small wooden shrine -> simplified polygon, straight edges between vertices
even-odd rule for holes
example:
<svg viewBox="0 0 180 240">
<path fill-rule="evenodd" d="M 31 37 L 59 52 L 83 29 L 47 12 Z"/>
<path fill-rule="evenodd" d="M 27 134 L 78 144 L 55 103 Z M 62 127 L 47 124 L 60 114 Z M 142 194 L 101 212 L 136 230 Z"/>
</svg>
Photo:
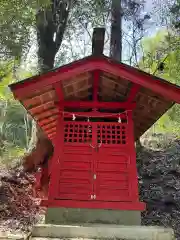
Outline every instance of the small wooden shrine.
<svg viewBox="0 0 180 240">
<path fill-rule="evenodd" d="M 164 80 L 151 75 L 130 66 L 112 60 L 112 59 L 101 54 L 96 55 L 92 53 L 92 56 L 87 57 L 38 76 L 33 77 L 11 85 L 10 86 L 15 98 L 19 100 L 36 121 L 43 131 L 52 142 L 54 147 L 54 154 L 49 163 L 47 176 L 49 180 L 48 198 L 42 201 L 42 205 L 52 208 L 74 208 L 128 210 L 141 211 L 145 210 L 145 203 L 139 202 L 138 187 L 138 179 L 137 175 L 135 141 L 147 130 L 175 103 L 180 103 L 180 88 Z"/>
</svg>

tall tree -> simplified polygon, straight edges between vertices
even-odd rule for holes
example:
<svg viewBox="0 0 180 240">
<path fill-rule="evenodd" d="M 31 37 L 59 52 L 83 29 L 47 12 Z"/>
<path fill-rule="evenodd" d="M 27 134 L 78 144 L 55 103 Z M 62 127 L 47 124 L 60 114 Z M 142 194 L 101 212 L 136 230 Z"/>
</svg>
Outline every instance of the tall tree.
<svg viewBox="0 0 180 240">
<path fill-rule="evenodd" d="M 142 34 L 144 29 L 143 30 L 143 25 L 145 20 L 150 18 L 149 14 L 145 14 L 142 19 L 142 17 L 140 17 L 140 12 L 143 8 L 143 4 L 139 3 L 136 2 L 138 1 L 130 0 L 112 0 L 111 11 L 111 31 L 110 52 L 110 56 L 115 60 L 121 62 L 122 60 L 123 38 L 122 20 L 127 20 L 132 22 L 132 38 L 131 36 L 132 54 L 129 62 L 131 65 L 132 61 L 133 56 L 134 57 L 136 61 L 136 65 L 137 63 L 137 44 L 139 41 L 143 36 Z M 138 30 L 139 32 L 139 29 L 141 33 L 140 37 L 135 35 Z M 141 147 L 140 138 L 137 142 L 137 146 Z"/>
<path fill-rule="evenodd" d="M 110 50 L 110 56 L 114 59 L 121 62 L 122 52 L 122 17 L 121 0 L 112 0 L 111 11 L 111 33 Z"/>
<path fill-rule="evenodd" d="M 142 13 L 144 9 L 144 1 L 140 2 L 142 1 L 137 2 L 136 0 L 112 0 L 111 5 L 111 29 L 110 52 L 110 56 L 116 60 L 121 62 L 123 59 L 124 51 L 123 45 L 125 39 L 126 45 L 127 48 L 127 42 L 131 47 L 131 55 L 129 60 L 129 64 L 137 64 L 138 60 L 138 49 L 138 44 L 142 38 L 143 38 L 145 29 L 144 28 L 146 21 L 150 19 L 150 15 L 146 13 L 142 14 Z M 129 31 L 128 33 L 125 31 Z M 134 59 L 135 61 L 132 60 Z"/>
<path fill-rule="evenodd" d="M 66 28 L 69 15 L 71 8 L 74 6 L 75 2 L 74 0 L 60 0 L 62 1 L 52 0 L 51 3 L 44 8 L 39 8 L 36 15 L 36 28 L 37 32 L 38 50 L 38 55 L 39 65 L 41 72 L 52 69 L 54 66 L 55 55 L 56 55 L 61 45 Z"/>
<path fill-rule="evenodd" d="M 73 0 L 60 0 L 62 1 L 53 0 L 48 4 L 44 7 L 37 10 L 36 17 L 36 28 L 37 34 L 38 50 L 37 52 L 39 69 L 41 73 L 53 69 L 54 65 L 55 57 L 61 45 L 67 25 L 69 14 L 72 7 L 74 7 L 75 1 Z M 42 155 L 42 159 L 37 160 L 37 162 L 43 162 L 51 156 L 53 152 L 53 147 L 52 143 L 37 126 L 36 134 L 35 136 L 35 131 L 33 131 L 31 143 L 32 145 L 29 150 L 33 147 L 35 141 L 36 141 L 36 145 L 34 149 L 33 148 L 31 154 L 33 157 L 31 158 L 36 158 L 36 154 L 43 149 L 47 149 L 44 151 L 44 155 Z M 25 165 L 27 160 L 30 161 L 35 161 L 29 157 L 30 158 L 25 158 Z M 33 125 L 33 130 L 35 127 Z"/>
</svg>

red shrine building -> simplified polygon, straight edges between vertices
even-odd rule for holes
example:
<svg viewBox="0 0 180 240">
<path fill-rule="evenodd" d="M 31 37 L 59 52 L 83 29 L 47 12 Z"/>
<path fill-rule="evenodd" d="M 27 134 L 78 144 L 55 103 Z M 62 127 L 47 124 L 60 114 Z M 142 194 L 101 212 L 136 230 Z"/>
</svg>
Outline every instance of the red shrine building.
<svg viewBox="0 0 180 240">
<path fill-rule="evenodd" d="M 47 199 L 42 200 L 42 204 L 49 209 L 83 209 L 98 210 L 96 209 L 136 212 L 140 212 L 145 210 L 145 203 L 139 201 L 138 186 L 138 180 L 136 164 L 136 156 L 135 141 L 147 130 L 175 103 L 180 103 L 180 88 L 162 79 L 153 76 L 130 66 L 114 61 L 110 58 L 103 55 L 99 56 L 93 55 L 37 76 L 21 81 L 10 86 L 15 98 L 20 101 L 41 128 L 47 137 L 51 140 L 54 147 L 54 154 L 49 163 L 48 170 L 49 184 L 48 195 Z"/>
</svg>

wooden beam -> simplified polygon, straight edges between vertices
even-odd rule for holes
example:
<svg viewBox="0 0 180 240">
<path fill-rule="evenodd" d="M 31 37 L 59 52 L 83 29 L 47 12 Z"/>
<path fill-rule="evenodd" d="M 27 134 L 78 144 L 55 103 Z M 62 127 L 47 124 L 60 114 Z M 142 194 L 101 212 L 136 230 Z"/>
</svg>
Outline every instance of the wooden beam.
<svg viewBox="0 0 180 240">
<path fill-rule="evenodd" d="M 61 106 L 69 108 L 86 108 L 97 109 L 101 108 L 108 109 L 134 109 L 136 105 L 135 103 L 121 102 L 108 102 L 88 101 L 64 101 L 57 104 L 60 106 L 61 108 Z"/>
<path fill-rule="evenodd" d="M 95 72 L 94 70 L 93 79 L 93 99 L 94 101 L 98 101 L 98 90 L 100 78 L 100 73 L 97 69 Z"/>
<path fill-rule="evenodd" d="M 53 114 L 43 117 L 45 116 L 42 117 L 41 115 L 40 118 L 35 117 L 35 120 L 39 122 L 40 121 L 41 122 L 45 120 L 53 118 L 57 116 L 57 118 L 59 114 L 57 113 L 55 114 L 51 115 Z M 51 120 L 50 119 L 50 121 L 51 121 Z"/>
<path fill-rule="evenodd" d="M 62 90 L 62 86 L 61 82 L 56 82 L 54 85 L 55 90 L 59 101 L 65 100 L 64 99 L 64 95 Z"/>
<path fill-rule="evenodd" d="M 141 87 L 141 86 L 136 84 L 132 84 L 132 86 L 129 92 L 127 102 L 132 102 L 136 99 L 135 98 Z"/>
<path fill-rule="evenodd" d="M 133 210 L 144 211 L 146 208 L 146 204 L 142 202 L 135 201 L 129 202 L 125 201 L 119 202 L 98 201 L 87 201 L 69 200 L 62 200 L 57 197 L 58 198 L 53 198 L 56 200 L 41 200 L 41 201 L 40 205 L 44 207 L 53 207 L 76 208 L 91 208 L 93 207 L 95 209 L 108 209 L 119 210 L 117 209 L 124 210 Z"/>
<path fill-rule="evenodd" d="M 44 119 L 40 121 L 38 121 L 38 125 L 41 127 L 43 127 L 47 125 L 57 121 L 58 117 L 54 116 L 56 117 L 52 116 L 51 115 L 50 119 L 53 119 L 49 121 L 48 119 L 50 118 Z"/>
<path fill-rule="evenodd" d="M 57 114 L 58 115 L 59 110 L 56 108 L 51 108 L 53 109 L 49 109 L 40 113 L 36 114 L 34 114 L 34 116 L 35 120 L 40 121 L 42 119 L 44 119 L 48 117 L 51 117 Z"/>
<path fill-rule="evenodd" d="M 56 128 L 51 128 L 45 131 L 47 134 L 51 134 L 55 132 L 56 132 Z"/>
<path fill-rule="evenodd" d="M 52 123 L 46 124 L 46 125 L 42 127 L 44 131 L 48 130 L 50 128 L 57 126 L 57 121 L 53 121 Z"/>
<path fill-rule="evenodd" d="M 49 102 L 49 97 L 51 100 L 53 99 L 55 94 L 55 90 L 54 89 L 50 91 L 46 91 L 38 95 L 37 94 L 24 99 L 23 98 L 23 102 L 25 106 L 28 105 L 28 106 L 31 105 L 32 101 L 35 102 L 33 101 L 37 102 L 38 100 L 38 103 L 40 99 L 48 99 L 46 102 L 43 103 L 45 103 Z"/>
<path fill-rule="evenodd" d="M 73 114 L 77 117 L 79 116 L 79 117 L 83 116 L 81 117 L 95 117 L 99 118 L 103 117 L 112 118 L 112 119 L 114 118 L 118 118 L 120 114 L 121 117 L 121 119 L 125 118 L 127 117 L 125 113 L 119 113 L 119 114 L 115 113 L 106 113 L 95 111 L 94 112 L 92 111 L 90 112 L 72 112 L 74 113 L 69 112 L 65 112 L 64 115 L 65 118 L 72 117 L 72 113 Z"/>
<path fill-rule="evenodd" d="M 44 109 L 45 111 L 50 110 L 54 108 L 54 101 L 50 101 L 45 103 L 44 103 L 34 107 L 27 108 L 27 110 L 31 112 L 33 115 L 38 114 L 42 112 L 42 108 L 44 113 Z M 39 111 L 40 108 L 41 111 Z"/>
</svg>

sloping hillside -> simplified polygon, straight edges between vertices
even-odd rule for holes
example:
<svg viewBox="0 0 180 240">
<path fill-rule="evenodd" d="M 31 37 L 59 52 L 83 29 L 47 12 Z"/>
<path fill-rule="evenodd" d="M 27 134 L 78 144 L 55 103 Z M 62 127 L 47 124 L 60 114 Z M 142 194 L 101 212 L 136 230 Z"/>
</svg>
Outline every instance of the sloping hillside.
<svg viewBox="0 0 180 240">
<path fill-rule="evenodd" d="M 141 149 L 137 155 L 139 176 L 139 182 L 141 199 L 147 203 L 147 211 L 142 214 L 142 219 L 143 225 L 159 225 L 167 227 L 171 226 L 174 230 L 179 240 L 180 238 L 180 140 L 176 140 L 172 141 L 172 139 L 167 137 L 162 139 L 162 141 L 154 143 L 156 144 L 156 148 L 158 147 L 162 150 L 148 149 L 149 140 L 145 145 L 147 146 Z"/>
<path fill-rule="evenodd" d="M 4 231 L 21 232 L 27 232 L 31 229 L 32 225 L 36 223 L 39 219 L 40 215 L 43 210 L 39 208 L 39 200 L 35 196 L 33 189 L 33 185 L 35 180 L 33 175 L 29 174 L 23 172 L 20 167 L 13 169 L 9 169 L 1 168 L 0 171 L 0 231 Z"/>
</svg>

